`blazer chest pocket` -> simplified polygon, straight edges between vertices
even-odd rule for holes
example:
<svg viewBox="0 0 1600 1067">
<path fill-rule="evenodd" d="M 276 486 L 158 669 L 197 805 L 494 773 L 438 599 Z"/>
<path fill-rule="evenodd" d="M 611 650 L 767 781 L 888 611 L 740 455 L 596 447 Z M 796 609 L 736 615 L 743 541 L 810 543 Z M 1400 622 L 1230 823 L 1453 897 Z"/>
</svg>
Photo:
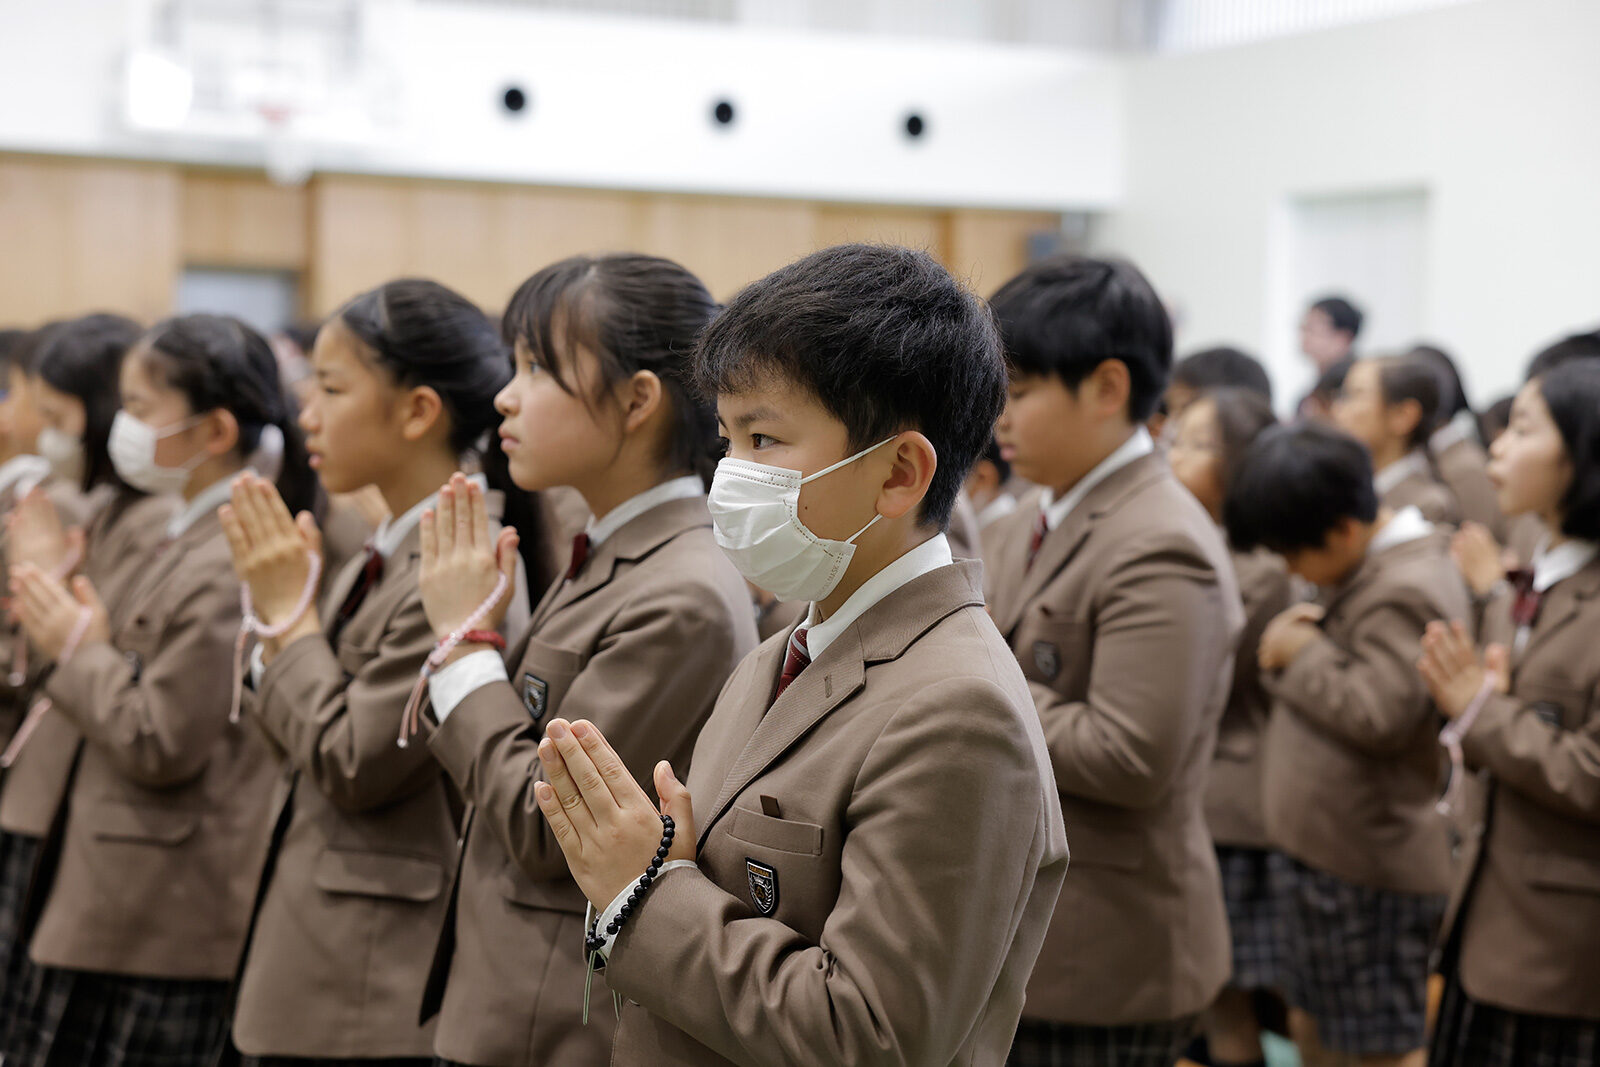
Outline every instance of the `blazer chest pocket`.
<svg viewBox="0 0 1600 1067">
<path fill-rule="evenodd" d="M 199 825 L 200 813 L 163 808 L 152 808 L 117 805 L 96 805 L 91 812 L 86 812 L 95 838 L 102 841 L 177 846 L 192 837 Z"/>
<path fill-rule="evenodd" d="M 773 817 L 742 808 L 734 808 L 727 834 L 743 843 L 777 851 L 814 856 L 822 854 L 823 829 L 818 825 Z"/>
<path fill-rule="evenodd" d="M 436 899 L 443 888 L 444 868 L 435 861 L 397 854 L 328 848 L 321 853 L 314 866 L 312 880 L 316 887 L 330 894 L 364 896 L 425 903 Z"/>
<path fill-rule="evenodd" d="M 722 870 L 717 878 L 730 892 L 746 901 L 758 917 L 777 917 L 809 938 L 821 937 L 821 925 L 837 897 L 841 872 L 837 865 L 826 861 L 822 854 L 824 831 L 819 825 L 768 816 L 742 808 L 732 810 L 717 867 L 732 866 L 724 883 Z"/>
<path fill-rule="evenodd" d="M 541 727 L 547 720 L 558 716 L 560 705 L 571 685 L 586 663 L 586 656 L 532 638 L 518 665 L 511 673 L 511 685 L 533 724 Z"/>
<path fill-rule="evenodd" d="M 1588 712 L 1588 694 L 1577 688 L 1518 680 L 1515 696 L 1542 721 L 1561 730 L 1579 730 L 1586 723 Z"/>
<path fill-rule="evenodd" d="M 1088 621 L 1050 615 L 1041 611 L 1031 614 L 1018 626 L 1014 648 L 1024 674 L 1030 680 L 1050 687 L 1061 693 L 1075 692 L 1086 684 L 1086 680 L 1078 677 L 1080 665 L 1086 662 L 1091 631 Z"/>
</svg>

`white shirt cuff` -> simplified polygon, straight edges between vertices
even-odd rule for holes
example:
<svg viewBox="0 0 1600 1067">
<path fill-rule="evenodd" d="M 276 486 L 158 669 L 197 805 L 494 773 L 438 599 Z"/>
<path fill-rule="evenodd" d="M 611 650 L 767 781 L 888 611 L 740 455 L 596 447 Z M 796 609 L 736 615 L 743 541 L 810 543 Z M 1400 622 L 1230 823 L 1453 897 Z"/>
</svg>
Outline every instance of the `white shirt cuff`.
<svg viewBox="0 0 1600 1067">
<path fill-rule="evenodd" d="M 262 677 L 265 671 L 264 646 L 258 641 L 253 647 L 250 656 L 249 665 L 252 688 L 259 692 Z"/>
<path fill-rule="evenodd" d="M 435 721 L 442 724 L 453 710 L 474 691 L 492 682 L 509 682 L 503 658 L 499 652 L 491 649 L 485 649 L 469 654 L 429 676 L 429 692 Z"/>
<path fill-rule="evenodd" d="M 601 914 L 596 925 L 596 935 L 604 941 L 599 950 L 603 958 L 609 960 L 612 939 L 606 932 L 611 922 L 616 919 L 624 905 L 638 883 L 637 878 L 617 895 Z M 686 867 L 697 867 L 696 861 L 679 859 L 666 862 L 657 874 L 657 878 L 674 869 Z"/>
</svg>

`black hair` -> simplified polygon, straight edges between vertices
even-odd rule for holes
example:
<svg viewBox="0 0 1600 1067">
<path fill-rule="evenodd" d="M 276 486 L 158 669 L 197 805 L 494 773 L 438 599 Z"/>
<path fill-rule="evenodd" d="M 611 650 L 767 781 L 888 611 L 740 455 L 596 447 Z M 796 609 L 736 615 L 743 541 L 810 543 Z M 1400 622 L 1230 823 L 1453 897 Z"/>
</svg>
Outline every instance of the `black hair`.
<svg viewBox="0 0 1600 1067">
<path fill-rule="evenodd" d="M 153 378 L 184 395 L 192 414 L 201 415 L 220 408 L 231 413 L 238 425 L 237 453 L 246 459 L 258 448 L 264 428 L 274 426 L 283 436 L 283 456 L 276 486 L 290 511 L 320 515 L 323 509 L 319 482 L 309 465 L 304 439 L 298 426 L 294 406 L 283 390 L 275 357 L 268 341 L 245 323 L 228 315 L 194 314 L 165 319 L 143 337 L 134 353 L 147 364 Z"/>
<path fill-rule="evenodd" d="M 1277 422 L 1269 400 L 1256 390 L 1244 387 L 1226 387 L 1208 391 L 1199 398 L 1212 404 L 1218 435 L 1218 464 L 1219 480 L 1224 489 L 1231 484 L 1244 454 L 1260 434 Z"/>
<path fill-rule="evenodd" d="M 20 350 L 25 348 L 29 335 L 28 331 L 17 329 L 0 329 L 0 378 L 10 366 Z M 0 381 L 0 388 L 4 388 L 3 381 Z"/>
<path fill-rule="evenodd" d="M 1338 295 L 1330 295 L 1317 299 L 1311 306 L 1311 310 L 1321 311 L 1327 316 L 1335 330 L 1348 333 L 1353 340 L 1358 337 L 1364 321 L 1364 314 L 1357 306 L 1344 296 Z"/>
<path fill-rule="evenodd" d="M 1423 343 L 1414 345 L 1405 355 L 1405 359 L 1422 361 L 1434 369 L 1442 391 L 1438 421 L 1441 425 L 1464 411 L 1471 412 L 1472 408 L 1456 363 L 1446 351 L 1437 346 Z"/>
<path fill-rule="evenodd" d="M 990 442 L 1005 399 L 1005 370 L 999 333 L 989 309 L 925 252 L 889 246 L 850 243 L 813 253 L 744 288 L 704 333 L 696 358 L 696 378 L 706 394 L 737 393 L 771 376 L 804 389 L 847 428 L 849 448 L 859 451 L 904 430 L 918 430 L 932 442 L 938 463 L 920 511 L 923 522 L 945 528 L 969 468 Z"/>
<path fill-rule="evenodd" d="M 1600 358 L 1600 330 L 1571 334 L 1545 347 L 1532 358 L 1526 372 L 1525 381 L 1540 377 L 1557 367 L 1574 360 Z"/>
<path fill-rule="evenodd" d="M 1491 444 L 1508 426 L 1512 407 L 1515 399 L 1514 395 L 1507 395 L 1496 400 L 1483 412 L 1479 419 L 1482 440 L 1487 444 Z"/>
<path fill-rule="evenodd" d="M 996 468 L 1000 484 L 1003 485 L 1011 479 L 1011 464 L 1003 457 L 997 438 L 991 437 L 980 458 L 990 463 Z"/>
<path fill-rule="evenodd" d="M 510 355 L 493 323 L 470 300 L 436 282 L 414 278 L 390 281 L 351 300 L 337 313 L 338 320 L 372 353 L 378 365 L 404 388 L 428 387 L 438 395 L 449 418 L 449 445 L 458 455 L 477 454 L 489 485 L 504 495 L 503 521 L 517 530 L 525 569 L 535 591 L 554 580 L 543 517 L 532 497 L 514 485 L 496 430 L 500 420 L 494 398 L 513 376 Z"/>
<path fill-rule="evenodd" d="M 507 344 L 525 343 L 533 360 L 570 394 L 575 393 L 574 361 L 580 346 L 594 354 L 606 385 L 615 385 L 647 370 L 660 380 L 674 423 L 664 462 L 669 470 L 694 472 L 708 488 L 719 456 L 715 409 L 694 389 L 693 352 L 699 335 L 717 312 L 717 303 L 697 276 L 670 259 L 638 254 L 576 255 L 544 268 L 526 280 L 512 296 L 502 320 L 502 334 Z"/>
<path fill-rule="evenodd" d="M 1118 360 L 1127 368 L 1130 379 L 1128 414 L 1132 422 L 1144 422 L 1155 412 L 1162 399 L 1173 361 L 1173 333 L 1170 318 L 1158 295 L 1138 269 L 1126 261 L 1062 255 L 1035 262 L 1002 286 L 990 300 L 1002 333 L 1007 364 L 1012 373 L 1055 377 L 1074 390 L 1105 361 Z"/>
<path fill-rule="evenodd" d="M 85 493 L 100 484 L 110 484 L 121 490 L 136 492 L 118 477 L 108 453 L 109 430 L 120 404 L 119 377 L 122 360 L 143 332 L 134 320 L 108 313 L 95 313 L 41 328 L 30 360 L 38 376 L 52 388 L 77 398 L 83 405 L 86 417 L 82 440 L 85 460 L 81 488 Z"/>
<path fill-rule="evenodd" d="M 1433 364 L 1427 360 L 1405 356 L 1380 358 L 1373 360 L 1378 369 L 1380 390 L 1384 404 L 1391 407 L 1409 401 L 1416 402 L 1420 410 L 1419 417 L 1406 442 L 1408 448 L 1415 449 L 1426 445 L 1432 433 L 1441 422 L 1440 413 L 1443 384 Z"/>
<path fill-rule="evenodd" d="M 1328 537 L 1345 519 L 1373 523 L 1380 509 L 1367 448 L 1343 432 L 1314 422 L 1264 429 L 1242 456 L 1227 488 L 1223 514 L 1231 542 L 1242 552 L 1263 546 L 1280 554 L 1325 547 Z"/>
<path fill-rule="evenodd" d="M 1250 390 L 1264 397 L 1270 406 L 1272 399 L 1272 384 L 1269 376 L 1258 360 L 1239 349 L 1227 346 L 1219 346 L 1195 352 L 1179 361 L 1172 367 L 1171 382 L 1199 392 L 1228 387 L 1236 387 Z"/>
<path fill-rule="evenodd" d="M 314 347 L 316 336 L 320 328 L 320 324 L 312 321 L 302 321 L 287 325 L 280 332 L 304 355 L 309 358 Z"/>
<path fill-rule="evenodd" d="M 1557 367 L 1539 379 L 1540 392 L 1563 440 L 1572 468 L 1572 480 L 1562 502 L 1563 515 L 1561 532 L 1568 537 L 1587 540 L 1600 539 L 1600 363 L 1590 360 L 1577 360 Z"/>
</svg>

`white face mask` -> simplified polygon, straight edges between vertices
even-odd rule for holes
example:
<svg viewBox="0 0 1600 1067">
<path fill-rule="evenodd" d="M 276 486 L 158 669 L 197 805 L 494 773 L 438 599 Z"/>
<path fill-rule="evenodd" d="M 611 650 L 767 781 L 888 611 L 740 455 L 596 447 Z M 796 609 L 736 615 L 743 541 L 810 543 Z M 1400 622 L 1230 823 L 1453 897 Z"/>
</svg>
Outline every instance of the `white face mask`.
<svg viewBox="0 0 1600 1067">
<path fill-rule="evenodd" d="M 891 437 L 809 476 L 790 469 L 725 458 L 719 462 L 707 499 L 718 543 L 747 581 L 784 601 L 816 601 L 826 598 L 837 586 L 853 557 L 856 540 L 882 517 L 880 513 L 844 542 L 820 537 L 803 525 L 797 513 L 800 487 L 852 463 L 895 439 Z"/>
<path fill-rule="evenodd" d="M 85 465 L 84 448 L 81 438 L 49 426 L 40 430 L 36 443 L 37 453 L 48 462 L 54 476 L 68 482 L 76 482 L 82 479 Z"/>
<path fill-rule="evenodd" d="M 206 453 L 202 450 L 179 468 L 164 467 L 157 464 L 155 454 L 159 441 L 196 425 L 201 419 L 197 416 L 159 430 L 133 417 L 125 411 L 118 411 L 114 417 L 108 441 L 108 453 L 118 475 L 129 485 L 144 492 L 153 494 L 180 493 L 186 486 L 192 471 L 205 461 Z"/>
</svg>

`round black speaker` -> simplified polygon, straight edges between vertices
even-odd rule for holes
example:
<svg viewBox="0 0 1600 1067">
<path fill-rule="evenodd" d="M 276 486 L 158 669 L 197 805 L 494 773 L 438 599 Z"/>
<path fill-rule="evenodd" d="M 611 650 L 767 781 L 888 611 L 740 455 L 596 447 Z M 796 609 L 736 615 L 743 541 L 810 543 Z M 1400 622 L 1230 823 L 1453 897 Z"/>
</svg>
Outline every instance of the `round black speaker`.
<svg viewBox="0 0 1600 1067">
<path fill-rule="evenodd" d="M 718 100 L 714 106 L 712 112 L 715 122 L 720 125 L 727 126 L 733 123 L 736 115 L 734 106 L 729 100 Z"/>
<path fill-rule="evenodd" d="M 926 122 L 919 113 L 911 113 L 906 118 L 904 124 L 905 133 L 909 138 L 917 139 L 923 136 L 926 130 Z"/>
<path fill-rule="evenodd" d="M 502 98 L 503 107 L 509 113 L 516 114 L 522 112 L 528 105 L 527 93 L 520 87 L 512 84 L 504 90 Z"/>
</svg>

